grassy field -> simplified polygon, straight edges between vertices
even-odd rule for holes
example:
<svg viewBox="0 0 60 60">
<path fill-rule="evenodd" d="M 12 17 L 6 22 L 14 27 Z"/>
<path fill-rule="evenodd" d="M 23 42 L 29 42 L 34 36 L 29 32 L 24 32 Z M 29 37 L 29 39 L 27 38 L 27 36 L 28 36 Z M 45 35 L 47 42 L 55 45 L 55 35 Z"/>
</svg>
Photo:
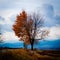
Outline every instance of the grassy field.
<svg viewBox="0 0 60 60">
<path fill-rule="evenodd" d="M 43 50 L 45 51 L 39 50 L 34 50 L 34 52 L 30 51 L 32 50 L 22 49 L 0 49 L 0 60 L 60 60 L 60 51 L 49 51 Z"/>
</svg>

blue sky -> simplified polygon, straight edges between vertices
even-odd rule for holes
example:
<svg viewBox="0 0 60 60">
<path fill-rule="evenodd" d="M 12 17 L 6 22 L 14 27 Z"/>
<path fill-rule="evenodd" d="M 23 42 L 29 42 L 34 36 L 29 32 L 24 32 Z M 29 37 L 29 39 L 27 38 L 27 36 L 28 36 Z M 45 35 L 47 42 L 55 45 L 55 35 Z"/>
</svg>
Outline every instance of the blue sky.
<svg viewBox="0 0 60 60">
<path fill-rule="evenodd" d="M 23 11 L 23 9 L 30 13 L 33 11 L 37 11 L 38 10 L 41 14 L 44 19 L 45 19 L 45 23 L 44 23 L 45 25 L 44 29 L 46 29 L 50 30 L 50 33 L 48 37 L 47 36 L 47 40 L 50 39 L 48 40 L 53 40 L 60 39 L 60 31 L 59 33 L 60 29 L 60 0 L 48 0 L 50 1 L 46 0 L 0 0 L 0 25 L 1 31 L 3 34 L 2 40 L 3 38 L 5 42 L 6 41 L 13 42 L 14 40 L 14 42 L 18 41 L 18 39 L 15 35 L 12 29 L 12 26 L 15 20 L 17 14 L 19 14 L 22 9 Z M 13 34 L 13 38 L 12 36 Z"/>
</svg>

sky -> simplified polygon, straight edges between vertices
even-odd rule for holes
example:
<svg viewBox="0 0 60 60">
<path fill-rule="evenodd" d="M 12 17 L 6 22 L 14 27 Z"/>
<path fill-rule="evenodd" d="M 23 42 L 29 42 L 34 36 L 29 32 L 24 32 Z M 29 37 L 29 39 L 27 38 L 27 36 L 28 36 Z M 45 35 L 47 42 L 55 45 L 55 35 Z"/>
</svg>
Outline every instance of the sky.
<svg viewBox="0 0 60 60">
<path fill-rule="evenodd" d="M 13 25 L 17 15 L 23 10 L 25 10 L 30 13 L 32 12 L 39 11 L 42 16 L 43 17 L 45 21 L 44 26 L 43 28 L 46 29 L 50 30 L 49 36 L 45 39 L 48 40 L 55 40 L 60 39 L 60 31 L 59 33 L 60 29 L 60 0 L 48 0 L 50 1 L 46 0 L 0 0 L 0 32 L 1 32 L 3 36 L 2 39 L 4 39 L 5 42 L 17 42 L 19 38 L 16 36 L 15 35 L 15 34 L 12 29 L 12 25 Z"/>
</svg>

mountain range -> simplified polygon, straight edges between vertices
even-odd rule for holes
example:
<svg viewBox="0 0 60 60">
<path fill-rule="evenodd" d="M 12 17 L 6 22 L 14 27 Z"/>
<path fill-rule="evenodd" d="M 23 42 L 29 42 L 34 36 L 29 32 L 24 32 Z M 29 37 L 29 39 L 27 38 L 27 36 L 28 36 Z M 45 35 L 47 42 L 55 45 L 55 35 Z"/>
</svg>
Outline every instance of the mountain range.
<svg viewBox="0 0 60 60">
<path fill-rule="evenodd" d="M 46 41 L 48 40 L 42 40 L 40 41 L 36 44 L 34 44 L 34 48 L 44 50 L 60 50 L 60 40 Z M 0 43 L 0 48 L 24 48 L 24 43 L 19 41 L 20 42 L 12 43 Z M 30 49 L 32 47 L 29 45 L 27 45 L 27 48 Z"/>
</svg>

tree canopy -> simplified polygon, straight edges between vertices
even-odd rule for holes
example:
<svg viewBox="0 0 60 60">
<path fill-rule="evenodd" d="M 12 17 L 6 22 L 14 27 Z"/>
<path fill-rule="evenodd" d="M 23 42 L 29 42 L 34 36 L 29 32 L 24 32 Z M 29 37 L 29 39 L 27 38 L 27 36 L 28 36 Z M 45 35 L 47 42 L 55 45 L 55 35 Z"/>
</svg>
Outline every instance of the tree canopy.
<svg viewBox="0 0 60 60">
<path fill-rule="evenodd" d="M 30 43 L 32 48 L 31 48 L 33 51 L 33 45 L 36 40 L 37 40 L 36 37 L 38 29 L 39 28 L 41 28 L 43 25 L 44 21 L 40 15 L 41 14 L 35 13 L 31 14 L 27 14 L 26 11 L 23 11 L 19 14 L 21 15 L 18 15 L 15 22 L 13 26 L 13 29 L 16 35 L 17 36 L 21 39 L 19 40 L 23 40 L 26 44 Z M 40 40 L 44 38 L 45 38 L 46 34 L 47 36 L 49 32 L 45 30 L 43 31 L 40 30 L 42 29 L 39 29 L 40 33 L 42 33 L 40 37 L 41 37 Z"/>
</svg>

